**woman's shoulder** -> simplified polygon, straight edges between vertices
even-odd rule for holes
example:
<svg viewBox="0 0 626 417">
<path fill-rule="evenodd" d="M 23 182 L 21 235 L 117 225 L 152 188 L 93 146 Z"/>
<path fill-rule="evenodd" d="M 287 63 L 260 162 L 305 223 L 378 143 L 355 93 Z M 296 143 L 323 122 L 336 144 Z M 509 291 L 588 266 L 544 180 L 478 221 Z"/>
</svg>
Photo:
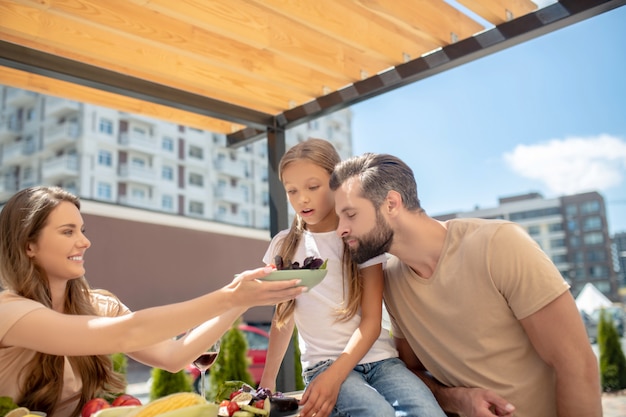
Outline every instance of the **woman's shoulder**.
<svg viewBox="0 0 626 417">
<path fill-rule="evenodd" d="M 122 303 L 120 299 L 108 290 L 100 289 L 90 289 L 90 296 L 92 304 L 96 309 L 99 315 L 112 317 L 113 316 L 118 316 L 130 313 L 131 311 L 127 306 Z"/>
</svg>

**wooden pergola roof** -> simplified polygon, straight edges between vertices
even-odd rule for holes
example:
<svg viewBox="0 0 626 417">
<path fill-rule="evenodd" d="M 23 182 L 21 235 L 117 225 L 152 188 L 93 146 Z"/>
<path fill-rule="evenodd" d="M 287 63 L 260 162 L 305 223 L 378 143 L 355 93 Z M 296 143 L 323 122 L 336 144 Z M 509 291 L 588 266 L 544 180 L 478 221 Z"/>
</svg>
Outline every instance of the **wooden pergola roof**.
<svg viewBox="0 0 626 417">
<path fill-rule="evenodd" d="M 237 146 L 349 106 L 467 62 L 623 5 L 626 0 L 562 0 L 539 9 L 529 0 L 332 0 L 0 0 L 0 83 L 12 86 L 100 105 L 226 134 L 230 145 Z M 281 156 L 280 140 L 271 160 Z"/>
</svg>

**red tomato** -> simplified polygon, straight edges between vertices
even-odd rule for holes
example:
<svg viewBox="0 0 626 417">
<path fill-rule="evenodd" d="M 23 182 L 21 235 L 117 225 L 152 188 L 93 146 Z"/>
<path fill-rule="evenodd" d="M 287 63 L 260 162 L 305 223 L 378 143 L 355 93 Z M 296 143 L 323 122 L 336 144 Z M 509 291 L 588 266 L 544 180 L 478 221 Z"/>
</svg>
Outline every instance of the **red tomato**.
<svg viewBox="0 0 626 417">
<path fill-rule="evenodd" d="M 221 407 L 225 407 L 229 405 L 228 404 L 231 402 L 228 400 L 223 400 L 220 404 L 219 406 Z"/>
<path fill-rule="evenodd" d="M 236 402 L 232 402 L 232 400 L 227 406 L 228 415 L 232 417 L 235 412 L 240 410 L 240 408 Z"/>
<path fill-rule="evenodd" d="M 261 409 L 264 409 L 264 404 L 265 400 L 262 399 L 255 401 L 253 405 L 255 406 L 254 407 Z"/>
<path fill-rule="evenodd" d="M 81 411 L 81 417 L 89 417 L 93 414 L 102 409 L 106 408 L 110 408 L 111 406 L 107 401 L 102 398 L 95 398 L 88 401 L 83 407 Z"/>
<path fill-rule="evenodd" d="M 121 394 L 121 395 L 117 397 L 113 400 L 111 404 L 113 407 L 120 406 L 138 406 L 142 405 L 141 401 L 137 398 L 129 394 Z"/>
</svg>

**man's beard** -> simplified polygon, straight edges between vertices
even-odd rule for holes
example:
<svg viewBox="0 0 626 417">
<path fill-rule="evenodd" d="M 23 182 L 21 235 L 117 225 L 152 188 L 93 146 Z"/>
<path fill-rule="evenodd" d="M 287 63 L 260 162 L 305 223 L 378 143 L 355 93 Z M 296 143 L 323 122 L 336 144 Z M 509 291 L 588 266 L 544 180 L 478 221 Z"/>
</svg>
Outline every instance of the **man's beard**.
<svg viewBox="0 0 626 417">
<path fill-rule="evenodd" d="M 367 234 L 361 238 L 357 238 L 358 245 L 355 247 L 350 247 L 350 251 L 355 262 L 360 264 L 365 262 L 388 251 L 393 240 L 394 232 L 383 217 L 377 211 L 376 216 L 376 227 Z"/>
</svg>

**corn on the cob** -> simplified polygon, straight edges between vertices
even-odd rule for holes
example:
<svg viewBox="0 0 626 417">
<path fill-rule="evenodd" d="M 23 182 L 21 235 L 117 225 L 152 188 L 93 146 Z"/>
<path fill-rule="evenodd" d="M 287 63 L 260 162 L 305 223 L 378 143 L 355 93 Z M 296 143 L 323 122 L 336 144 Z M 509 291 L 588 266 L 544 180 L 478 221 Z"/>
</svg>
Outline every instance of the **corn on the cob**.
<svg viewBox="0 0 626 417">
<path fill-rule="evenodd" d="M 158 417 L 217 417 L 218 415 L 219 406 L 214 403 L 207 403 L 199 405 L 195 405 L 174 410 L 163 413 L 158 415 Z"/>
<path fill-rule="evenodd" d="M 206 400 L 196 393 L 175 393 L 155 400 L 132 411 L 127 417 L 154 417 L 160 414 L 170 411 L 182 408 L 206 403 Z"/>
</svg>

